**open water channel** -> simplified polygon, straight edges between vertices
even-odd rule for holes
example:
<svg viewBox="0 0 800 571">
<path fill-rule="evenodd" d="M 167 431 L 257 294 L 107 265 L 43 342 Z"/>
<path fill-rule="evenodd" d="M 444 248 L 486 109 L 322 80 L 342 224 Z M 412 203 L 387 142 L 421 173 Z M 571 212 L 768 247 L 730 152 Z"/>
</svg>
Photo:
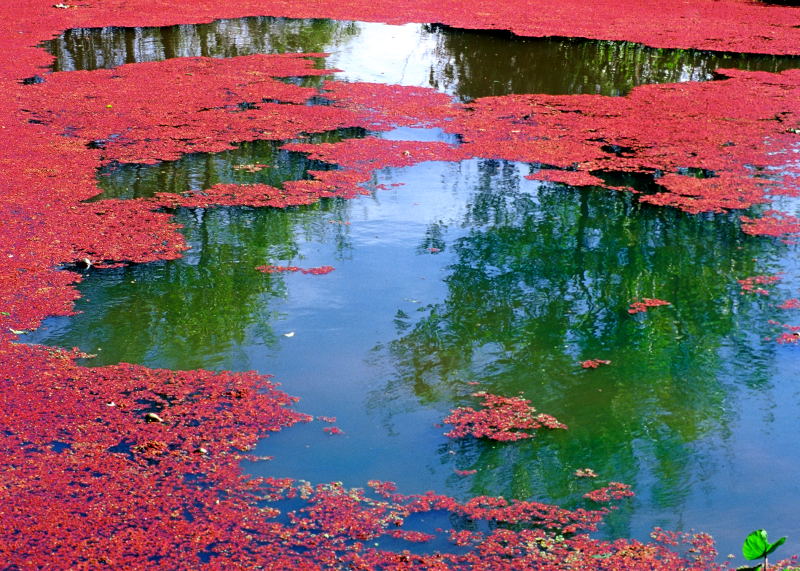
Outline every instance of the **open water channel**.
<svg viewBox="0 0 800 571">
<path fill-rule="evenodd" d="M 746 533 L 759 526 L 788 537 L 792 552 L 800 551 L 796 498 L 800 493 L 800 441 L 795 437 L 800 400 L 800 347 L 768 341 L 779 300 L 798 296 L 797 246 L 742 234 L 737 215 L 696 215 L 642 205 L 631 194 L 525 180 L 538 165 L 476 159 L 457 163 L 431 162 L 376 171 L 370 196 L 283 210 L 242 208 L 182 209 L 175 212 L 191 247 L 182 260 L 86 272 L 75 317 L 49 319 L 28 341 L 83 349 L 98 356 L 88 364 L 131 362 L 155 367 L 254 370 L 274 375 L 286 392 L 301 397 L 300 411 L 334 417 L 343 434 L 328 435 L 319 421 L 294 427 L 264 439 L 255 452 L 274 459 L 246 465 L 250 473 L 364 486 L 369 479 L 394 480 L 402 493 L 436 490 L 462 499 L 485 494 L 575 505 L 590 484 L 573 476 L 576 469 L 591 467 L 602 479 L 629 483 L 637 495 L 606 521 L 602 535 L 644 538 L 653 526 L 712 532 L 723 555 L 736 551 Z M 68 71 L 195 55 L 223 57 L 259 52 L 331 52 L 325 66 L 341 69 L 338 79 L 436 87 L 462 100 L 511 93 L 578 93 L 622 95 L 641 83 L 712 80 L 718 66 L 775 71 L 800 66 L 799 59 L 654 49 L 633 44 L 563 39 L 532 39 L 427 25 L 388 26 L 372 23 L 251 18 L 163 28 L 71 30 L 46 45 L 56 57 L 55 70 Z M 198 154 L 155 165 L 115 165 L 97 176 L 105 197 L 137 198 L 157 192 L 207 188 L 219 182 L 281 184 L 322 166 L 266 140 L 214 155 Z M 510 396 L 522 393 L 534 406 L 568 424 L 569 431 L 541 431 L 535 439 L 510 443 L 448 439 L 440 422 L 456 406 L 475 405 L 475 390 Z M 742 295 L 737 279 L 783 272 L 772 296 Z M 253 268 L 265 264 L 336 267 L 329 275 L 263 274 Z M 454 141 L 442 131 L 404 128 L 380 134 L 390 139 Z M 635 317 L 626 312 L 632 299 L 657 296 L 672 303 Z M 347 131 L 315 136 L 313 141 L 365 136 L 365 132 Z M 608 359 L 612 364 L 591 370 L 579 366 L 586 359 Z M 272 165 L 255 173 L 235 166 L 258 163 Z"/>
</svg>

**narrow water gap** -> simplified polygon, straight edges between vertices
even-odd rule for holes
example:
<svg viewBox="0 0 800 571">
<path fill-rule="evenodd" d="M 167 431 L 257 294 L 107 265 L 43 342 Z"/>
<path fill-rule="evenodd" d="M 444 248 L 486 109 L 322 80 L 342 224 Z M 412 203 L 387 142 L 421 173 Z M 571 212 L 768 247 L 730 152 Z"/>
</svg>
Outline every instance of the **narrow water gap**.
<svg viewBox="0 0 800 571">
<path fill-rule="evenodd" d="M 41 45 L 55 57 L 52 71 L 93 70 L 131 63 L 197 56 L 221 58 L 258 53 L 329 52 L 328 66 L 345 70 L 336 76 L 347 80 L 431 87 L 451 94 L 464 101 L 485 96 L 519 93 L 624 95 L 639 84 L 713 80 L 715 68 L 734 68 L 775 72 L 800 66 L 800 58 L 794 57 L 652 48 L 635 43 L 563 38 L 526 38 L 502 31 L 463 30 L 436 24 L 394 26 L 375 23 L 313 19 L 252 17 L 217 21 L 205 24 L 189 24 L 161 27 L 72 29 Z"/>
<path fill-rule="evenodd" d="M 331 164 L 310 159 L 303 154 L 284 150 L 280 147 L 288 142 L 332 143 L 351 138 L 362 138 L 368 133 L 360 128 L 347 128 L 287 141 L 257 140 L 238 143 L 234 149 L 216 153 L 191 153 L 173 161 L 164 161 L 154 164 L 111 163 L 98 170 L 98 185 L 103 192 L 90 200 L 95 201 L 111 198 L 126 199 L 151 197 L 160 192 L 180 193 L 192 190 L 204 190 L 221 183 L 247 185 L 252 184 L 264 184 L 280 188 L 285 181 L 310 179 L 309 170 L 329 170 L 337 167 Z"/>
</svg>

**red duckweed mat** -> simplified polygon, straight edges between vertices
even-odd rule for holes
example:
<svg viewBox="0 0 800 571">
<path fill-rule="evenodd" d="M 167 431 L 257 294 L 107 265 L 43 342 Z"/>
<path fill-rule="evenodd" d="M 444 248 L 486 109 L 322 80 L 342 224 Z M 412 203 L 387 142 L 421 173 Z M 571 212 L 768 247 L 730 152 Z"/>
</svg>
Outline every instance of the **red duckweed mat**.
<svg viewBox="0 0 800 571">
<path fill-rule="evenodd" d="M 63 269 L 78 262 L 101 266 L 178 258 L 187 246 L 169 212 L 174 208 L 242 205 L 280 207 L 310 203 L 328 196 L 358 197 L 376 168 L 481 157 L 526 161 L 547 166 L 536 178 L 582 185 L 600 184 L 603 172 L 649 172 L 664 191 L 641 197 L 646 202 L 697 212 L 744 208 L 768 200 L 770 194 L 797 193 L 797 173 L 788 168 L 764 179 L 752 175 L 787 163 L 787 149 L 800 141 L 800 73 L 727 72 L 723 81 L 640 87 L 624 98 L 522 95 L 482 99 L 464 106 L 428 89 L 326 82 L 324 94 L 330 106 L 310 105 L 317 90 L 282 82 L 279 78 L 328 74 L 314 65 L 321 54 L 178 59 L 89 72 L 45 73 L 51 57 L 35 45 L 72 27 L 167 25 L 255 15 L 338 18 L 390 22 L 438 22 L 469 28 L 509 29 L 521 35 L 584 37 L 642 42 L 650 45 L 800 55 L 800 10 L 734 0 L 683 2 L 544 1 L 531 11 L 528 3 L 424 0 L 398 8 L 397 2 L 192 1 L 120 0 L 65 2 L 22 0 L 0 5 L 0 139 L 0 338 L 3 480 L 0 555 L 8 566 L 75 568 L 209 567 L 350 568 L 573 568 L 578 569 L 713 568 L 714 548 L 707 534 L 679 535 L 656 530 L 648 543 L 624 539 L 608 542 L 590 536 L 609 508 L 595 506 L 570 510 L 539 503 L 481 497 L 462 503 L 443 495 L 402 496 L 385 483 L 372 482 L 369 491 L 242 475 L 240 461 L 261 436 L 311 419 L 291 408 L 294 401 L 267 378 L 253 373 L 154 370 L 127 364 L 95 368 L 76 365 L 77 353 L 15 343 L 16 331 L 34 328 L 47 316 L 71 314 L 80 275 Z M 98 194 L 96 169 L 113 161 L 153 163 L 193 152 L 218 152 L 237 142 L 259 139 L 285 140 L 350 126 L 381 132 L 398 125 L 437 127 L 460 136 L 461 144 L 398 142 L 372 137 L 327 145 L 290 144 L 285 147 L 340 166 L 340 170 L 311 172 L 312 178 L 277 187 L 222 185 L 181 195 L 161 193 L 152 199 L 84 201 Z M 456 546 L 449 552 L 428 553 L 412 546 L 432 535 L 403 527 L 409 514 L 444 511 L 493 525 L 441 532 Z M 797 231 L 797 219 L 773 212 L 744 220 L 746 232 L 781 235 Z M 589 502 L 616 502 L 631 494 L 625 485 L 609 481 L 584 495 Z M 388 551 L 374 545 L 383 537 L 406 541 L 410 549 Z M 21 80 L 39 74 L 45 82 L 26 86 Z"/>
</svg>

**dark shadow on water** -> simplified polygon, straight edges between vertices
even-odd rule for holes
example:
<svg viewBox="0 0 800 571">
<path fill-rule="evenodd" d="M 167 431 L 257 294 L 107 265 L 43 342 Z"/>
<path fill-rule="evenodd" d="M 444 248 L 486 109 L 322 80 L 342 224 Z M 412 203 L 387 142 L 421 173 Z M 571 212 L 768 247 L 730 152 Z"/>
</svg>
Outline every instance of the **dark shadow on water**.
<svg viewBox="0 0 800 571">
<path fill-rule="evenodd" d="M 800 66 L 800 57 L 652 48 L 636 43 L 552 37 L 548 38 L 519 37 L 509 32 L 458 29 L 438 24 L 418 25 L 416 46 L 398 45 L 392 49 L 415 51 L 404 64 L 417 70 L 409 76 L 428 78 L 424 85 L 452 94 L 465 101 L 486 96 L 520 93 L 624 95 L 637 85 L 656 83 L 712 80 L 717 67 L 776 72 Z M 374 67 L 380 68 L 381 50 L 362 35 L 362 29 L 386 28 L 387 38 L 396 27 L 379 24 L 330 20 L 251 17 L 217 21 L 206 24 L 132 28 L 109 27 L 67 30 L 59 37 L 41 44 L 55 57 L 53 71 L 87 70 L 116 67 L 123 64 L 191 56 L 228 57 L 258 53 L 314 52 L 371 52 Z M 379 76 L 370 81 L 383 81 Z"/>
<path fill-rule="evenodd" d="M 458 29 L 440 25 L 429 25 L 425 29 L 436 37 L 436 58 L 431 70 L 431 85 L 437 89 L 453 92 L 463 99 L 519 93 L 624 95 L 637 85 L 659 83 L 713 80 L 715 68 L 730 68 L 776 72 L 800 67 L 800 57 L 717 52 L 695 50 L 654 48 L 630 42 L 551 37 L 547 38 L 527 38 L 505 31 L 481 31 Z"/>
</svg>

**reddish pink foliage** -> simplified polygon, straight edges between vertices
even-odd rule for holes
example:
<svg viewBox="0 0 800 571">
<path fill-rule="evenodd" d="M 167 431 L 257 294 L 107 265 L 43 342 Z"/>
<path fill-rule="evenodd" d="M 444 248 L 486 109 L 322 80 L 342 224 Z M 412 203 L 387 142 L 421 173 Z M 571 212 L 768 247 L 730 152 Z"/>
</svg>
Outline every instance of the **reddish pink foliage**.
<svg viewBox="0 0 800 571">
<path fill-rule="evenodd" d="M 797 344 L 800 340 L 800 333 L 796 332 L 784 332 L 775 338 L 777 343 L 782 344 Z"/>
<path fill-rule="evenodd" d="M 640 86 L 625 97 L 515 95 L 480 99 L 470 104 L 470 111 L 456 117 L 443 128 L 461 134 L 466 148 L 476 155 L 543 163 L 565 169 L 577 167 L 579 172 L 612 171 L 662 172 L 667 173 L 656 181 L 665 192 L 640 197 L 642 201 L 657 205 L 668 205 L 690 212 L 713 211 L 747 207 L 765 200 L 766 184 L 787 193 L 797 193 L 797 185 L 787 180 L 753 179 L 750 165 L 783 165 L 787 160 L 785 149 L 798 137 L 775 118 L 789 110 L 800 112 L 800 73 L 793 70 L 777 75 L 727 70 L 730 80 L 708 83 Z M 702 167 L 715 175 L 702 179 L 677 173 L 688 167 Z M 630 149 L 628 153 L 614 154 L 606 151 L 608 144 Z"/>
<path fill-rule="evenodd" d="M 461 476 L 467 476 L 472 475 L 477 473 L 477 469 L 465 470 L 457 470 L 457 469 L 453 471 L 458 475 Z"/>
<path fill-rule="evenodd" d="M 66 131 L 87 141 L 104 141 L 103 155 L 124 162 L 147 163 L 178 158 L 184 153 L 197 151 L 214 152 L 232 148 L 230 141 L 244 141 L 262 138 L 281 139 L 291 138 L 299 132 L 322 132 L 352 123 L 345 111 L 330 108 L 301 106 L 305 109 L 289 115 L 283 112 L 287 106 L 276 102 L 303 103 L 316 94 L 316 90 L 279 81 L 274 77 L 325 74 L 324 70 L 315 69 L 305 54 L 255 55 L 224 59 L 202 58 L 184 58 L 122 66 L 116 69 L 52 74 L 47 80 L 25 94 L 30 106 L 31 117 L 57 130 Z M 254 103 L 255 108 L 242 111 L 238 106 L 241 102 Z"/>
<path fill-rule="evenodd" d="M 776 117 L 798 112 L 800 74 L 729 72 L 725 82 L 639 88 L 626 98 L 519 96 L 483 99 L 464 107 L 431 90 L 330 82 L 325 86 L 333 107 L 303 105 L 315 91 L 276 81 L 275 77 L 325 74 L 303 55 L 253 56 L 224 60 L 184 59 L 89 72 L 50 74 L 41 85 L 21 85 L 19 79 L 41 73 L 51 59 L 36 43 L 76 26 L 161 25 L 260 14 L 392 21 L 439 21 L 474 28 L 511 28 L 519 34 L 627 39 L 657 45 L 772 53 L 800 53 L 795 10 L 732 0 L 644 2 L 545 0 L 532 11 L 514 1 L 422 0 L 398 8 L 397 3 L 264 0 L 169 2 L 111 0 L 54 8 L 52 0 L 1 2 L 0 127 L 8 144 L 0 150 L 3 191 L 0 195 L 0 310 L 0 354 L 2 377 L 4 516 L 0 521 L 0 557 L 10 566 L 73 568 L 143 568 L 177 561 L 184 567 L 379 568 L 506 568 L 512 560 L 517 568 L 638 569 L 714 568 L 709 536 L 679 536 L 659 532 L 651 543 L 623 540 L 607 542 L 589 536 L 605 512 L 480 497 L 463 504 L 443 495 L 394 496 L 391 483 L 372 483 L 383 503 L 333 484 L 315 487 L 285 479 L 245 479 L 238 462 L 264 434 L 309 418 L 288 408 L 294 401 L 255 373 L 172 372 L 129 365 L 85 369 L 74 364 L 72 355 L 53 349 L 16 345 L 8 328 L 33 328 L 46 316 L 70 314 L 80 276 L 56 269 L 86 257 L 98 266 L 178 257 L 186 245 L 162 207 L 231 205 L 284 206 L 307 204 L 326 196 L 358 197 L 374 168 L 480 156 L 539 162 L 570 170 L 570 184 L 592 181 L 594 170 L 668 173 L 659 180 L 666 192 L 645 200 L 695 211 L 743 207 L 764 200 L 762 181 L 750 178 L 747 166 L 781 166 L 785 148 L 798 140 Z M 463 136 L 464 146 L 375 140 L 302 149 L 346 169 L 313 173 L 313 180 L 293 181 L 283 187 L 220 185 L 202 191 L 147 200 L 82 202 L 96 194 L 95 169 L 113 160 L 155 162 L 191 152 L 229 149 L 232 141 L 288 138 L 352 125 L 384 130 L 396 125 L 432 125 Z M 408 514 L 442 509 L 466 517 L 504 523 L 531 523 L 535 529 L 451 532 L 453 541 L 469 549 L 431 555 L 390 552 L 371 547 L 367 541 L 386 535 L 420 542 L 426 535 L 397 528 Z M 306 502 L 281 523 L 264 500 L 288 498 Z M 718 176 L 698 181 L 676 173 L 689 166 L 705 168 Z M 796 179 L 776 179 L 770 192 L 796 192 Z M 630 157 L 611 156 L 600 148 L 609 143 L 634 149 Z M 772 234 L 775 224 L 745 221 L 745 228 Z M 561 428 L 554 418 L 538 414 L 531 422 Z M 514 401 L 511 409 L 532 416 L 531 406 Z M 679 544 L 691 546 L 694 555 L 680 556 Z M 86 148 L 91 141 L 104 141 L 104 149 Z M 241 102 L 256 103 L 256 109 L 239 110 Z M 148 411 L 163 420 L 146 423 Z M 795 220 L 773 215 L 784 226 Z"/>
<path fill-rule="evenodd" d="M 468 407 L 461 407 L 454 410 L 442 421 L 455 427 L 444 435 L 453 438 L 461 438 L 467 436 L 503 441 L 511 441 L 535 437 L 534 431 L 540 428 L 568 428 L 550 415 L 540 414 L 536 415 L 536 409 L 530 405 L 530 401 L 519 397 L 504 397 L 483 392 L 479 392 L 472 395 L 483 399 L 483 408 L 478 410 Z"/>
<path fill-rule="evenodd" d="M 308 268 L 302 268 L 295 266 L 265 265 L 256 267 L 256 270 L 266 273 L 298 272 L 305 274 L 320 275 L 326 274 L 335 270 L 332 266 L 323 266 Z"/>
<path fill-rule="evenodd" d="M 323 431 L 331 435 L 333 435 L 344 434 L 344 431 L 339 428 L 334 426 L 329 426 L 331 427 L 325 427 L 324 426 Z"/>
<path fill-rule="evenodd" d="M 742 293 L 748 292 L 763 295 L 769 295 L 770 291 L 758 286 L 763 285 L 771 285 L 781 280 L 780 276 L 772 276 L 760 275 L 746 278 L 741 280 L 737 280 L 741 287 Z"/>
<path fill-rule="evenodd" d="M 794 216 L 775 210 L 767 210 L 761 218 L 752 218 L 744 216 L 739 217 L 742 222 L 742 230 L 746 233 L 752 235 L 785 236 L 787 235 L 800 234 L 800 219 Z"/>
<path fill-rule="evenodd" d="M 790 298 L 782 303 L 782 304 L 777 307 L 780 309 L 800 309 L 800 299 L 794 298 Z"/>
<path fill-rule="evenodd" d="M 611 360 L 595 359 L 586 360 L 581 362 L 581 366 L 584 368 L 597 368 L 601 365 L 607 365 L 611 364 Z"/>
<path fill-rule="evenodd" d="M 606 503 L 614 500 L 618 500 L 627 497 L 633 497 L 633 493 L 628 485 L 616 482 L 611 482 L 606 486 L 604 487 L 585 494 L 584 497 L 593 501 L 600 503 Z"/>
<path fill-rule="evenodd" d="M 795 326 L 784 324 L 781 326 L 786 330 L 777 337 L 776 340 L 779 344 L 795 344 L 800 342 L 800 326 Z"/>
<path fill-rule="evenodd" d="M 631 303 L 628 313 L 633 314 L 645 312 L 651 307 L 671 305 L 670 302 L 654 298 L 642 298 L 642 301 L 635 301 Z"/>
<path fill-rule="evenodd" d="M 574 186 L 606 186 L 605 182 L 599 178 L 586 172 L 548 169 L 546 170 L 543 169 L 526 176 L 527 179 L 545 181 L 558 182 Z"/>
</svg>

